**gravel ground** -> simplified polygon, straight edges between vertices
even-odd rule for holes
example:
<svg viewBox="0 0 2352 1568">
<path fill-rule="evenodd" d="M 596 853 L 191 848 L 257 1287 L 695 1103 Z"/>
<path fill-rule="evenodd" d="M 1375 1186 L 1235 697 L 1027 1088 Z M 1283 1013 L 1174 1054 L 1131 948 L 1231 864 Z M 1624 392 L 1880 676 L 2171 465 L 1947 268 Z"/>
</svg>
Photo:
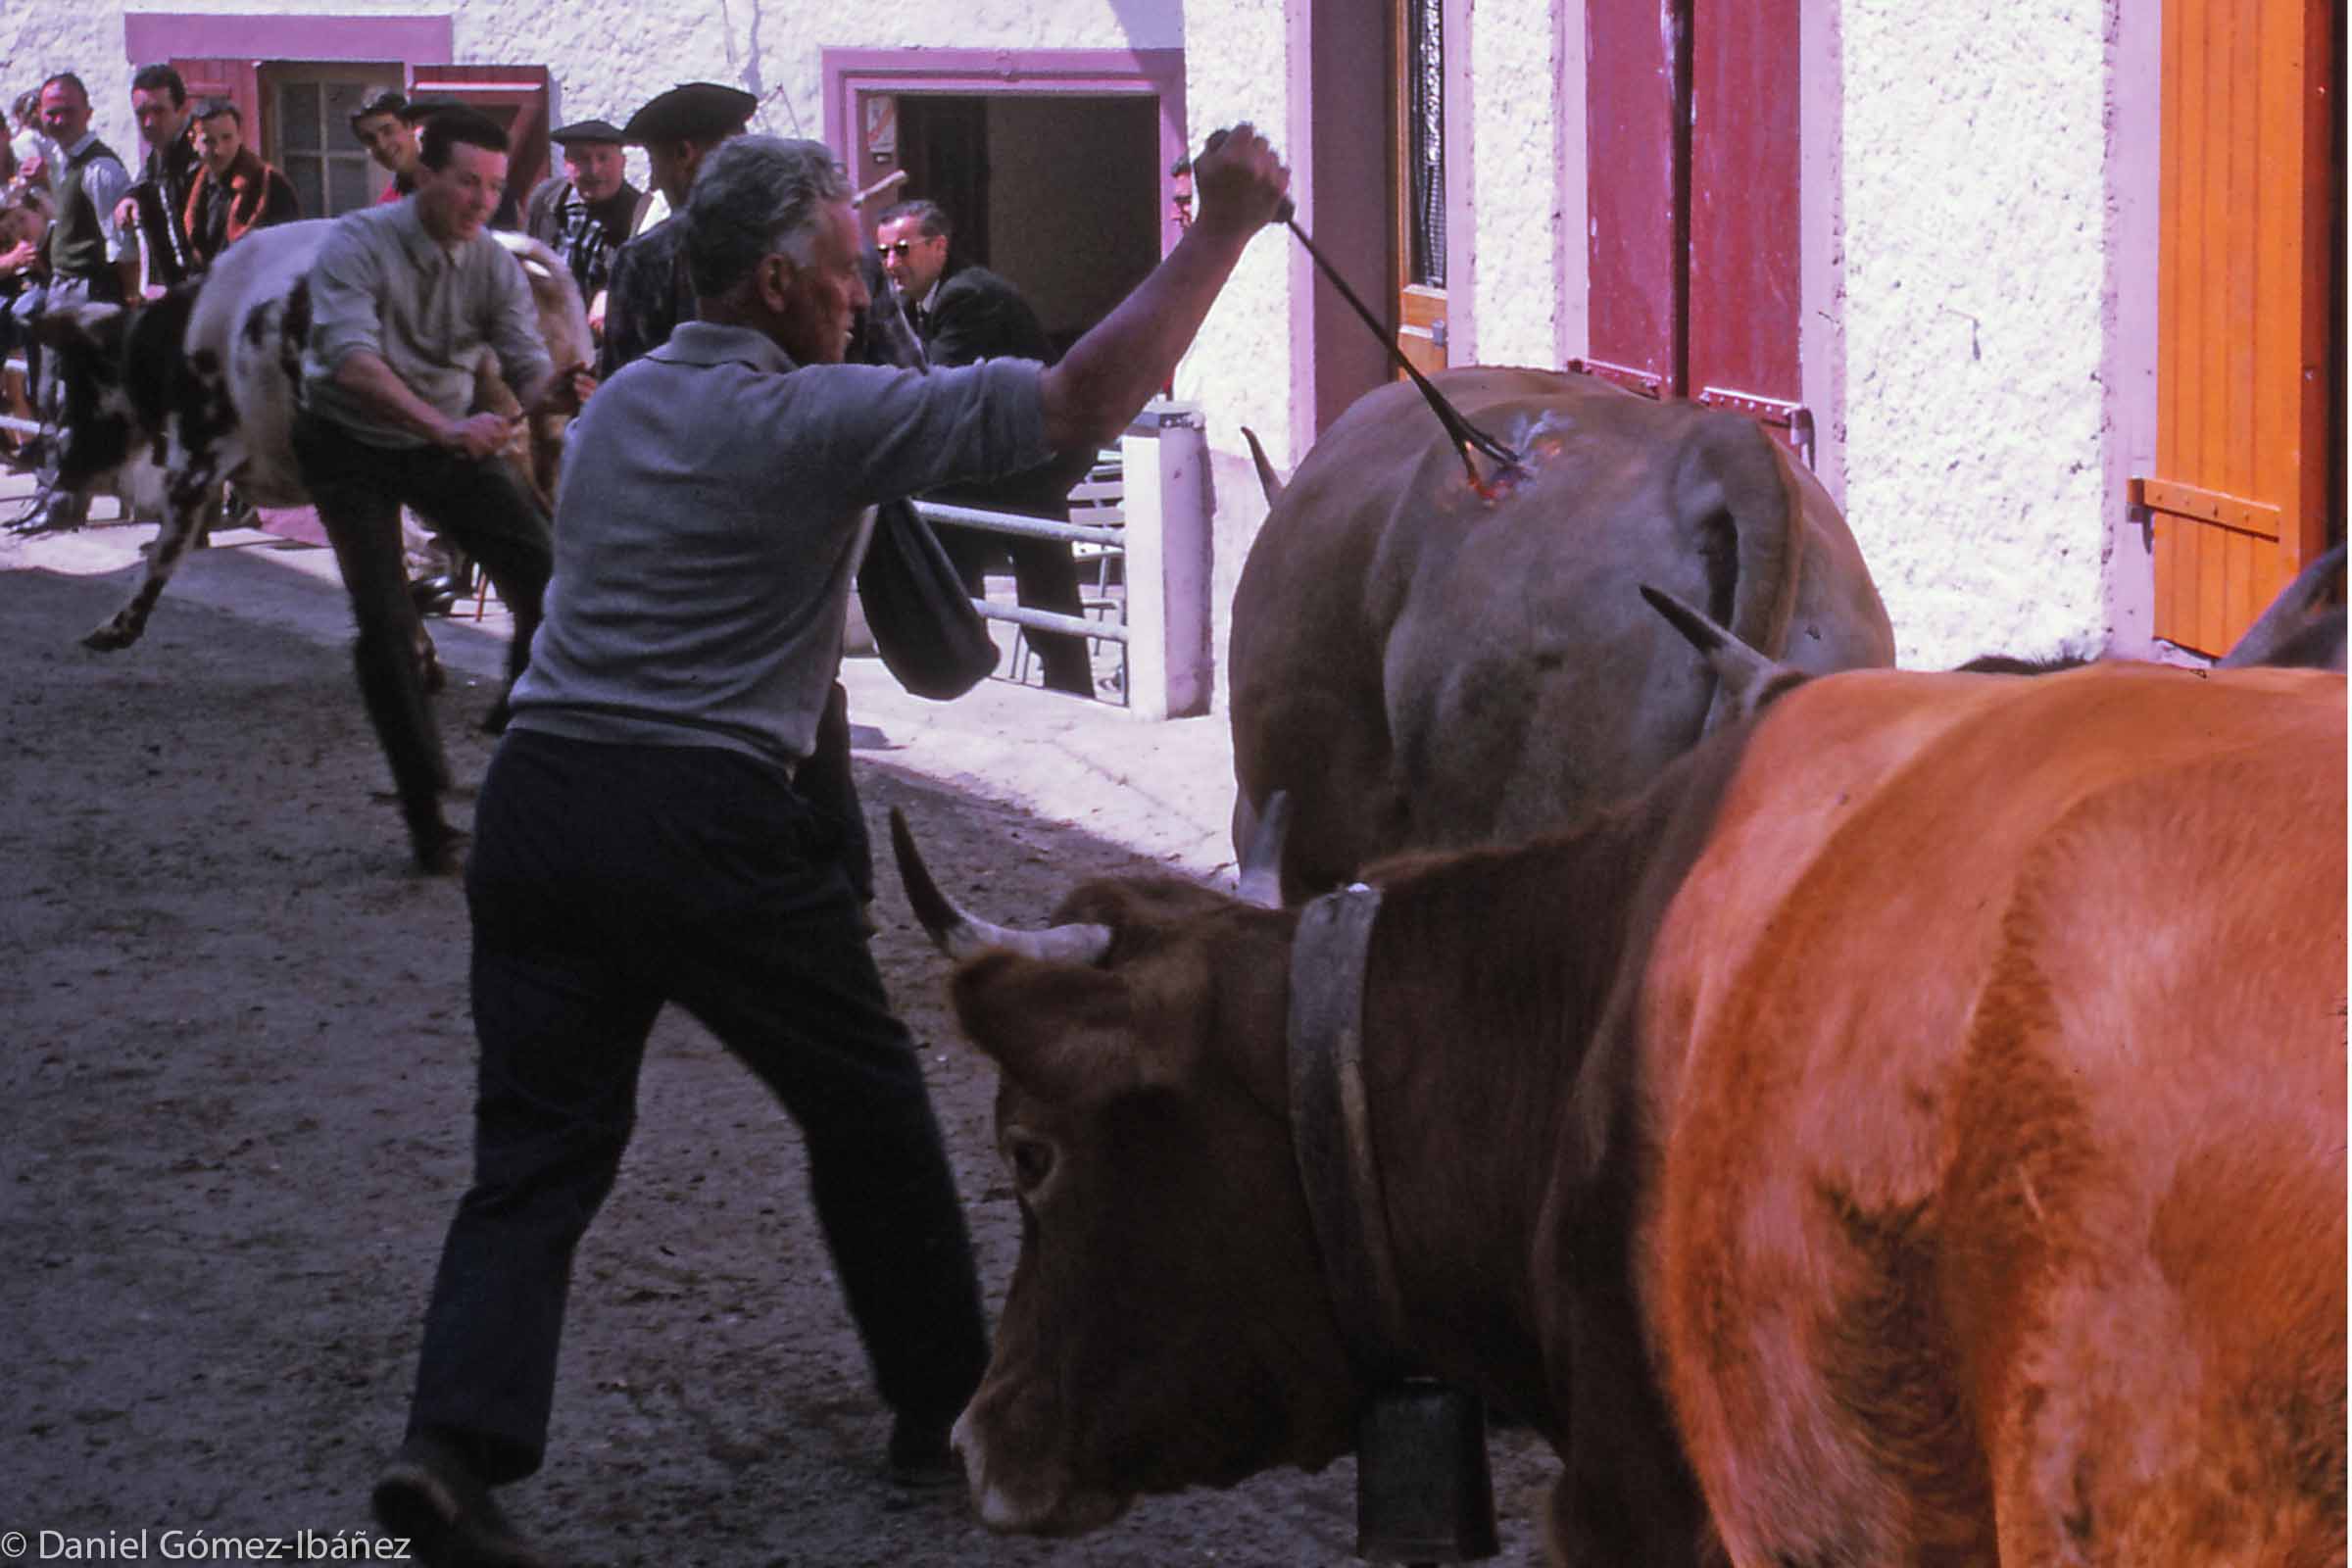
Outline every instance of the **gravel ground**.
<svg viewBox="0 0 2352 1568">
<path fill-rule="evenodd" d="M 129 589 L 147 529 L 112 524 L 50 540 L 0 539 L 0 633 L 9 668 L 0 779 L 0 1211 L 14 1265 L 0 1275 L 0 1331 L 15 1363 L 0 1443 L 0 1530 L 28 1536 L 27 1559 L 226 1556 L 229 1537 L 272 1538 L 318 1560 L 372 1537 L 365 1494 L 401 1425 L 422 1299 L 447 1215 L 464 1187 L 472 1052 L 464 979 L 466 925 L 457 886 L 406 874 L 404 835 L 349 672 L 347 617 L 326 552 L 241 532 L 191 558 L 137 649 L 100 656 L 77 645 Z M 1102 1535 L 1056 1544 L 989 1536 L 956 1494 L 901 1494 L 877 1478 L 888 1417 L 872 1395 L 806 1200 L 798 1135 L 696 1025 L 672 1013 L 656 1029 L 637 1136 L 614 1196 L 581 1251 L 548 1467 L 509 1494 L 517 1519 L 577 1563 L 658 1565 L 1349 1563 L 1352 1467 L 1148 1501 Z M 948 886 L 999 919 L 1032 919 L 1082 875 L 1163 866 L 1229 878 L 1230 760 L 1221 718 L 1143 724 L 1111 709 L 993 681 L 953 706 L 906 698 L 871 660 L 848 667 L 868 814 L 905 806 Z M 1011 1272 L 1019 1219 L 991 1150 L 992 1068 L 957 1041 L 936 958 L 886 875 L 876 953 L 929 1071 L 994 1308 Z M 482 620 L 433 623 L 457 681 L 436 706 L 459 780 L 479 780 L 488 745 L 477 733 L 507 631 L 495 605 Z M 1553 1463 L 1521 1434 L 1494 1441 L 1506 1564 L 1541 1561 L 1535 1520 Z"/>
</svg>

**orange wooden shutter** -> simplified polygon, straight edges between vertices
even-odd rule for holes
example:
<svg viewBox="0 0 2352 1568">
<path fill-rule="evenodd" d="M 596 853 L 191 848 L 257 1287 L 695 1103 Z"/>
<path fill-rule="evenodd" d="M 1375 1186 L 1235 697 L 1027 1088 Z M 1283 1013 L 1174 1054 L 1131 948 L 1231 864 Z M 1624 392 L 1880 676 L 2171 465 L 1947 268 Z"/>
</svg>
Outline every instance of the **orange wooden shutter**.
<svg viewBox="0 0 2352 1568">
<path fill-rule="evenodd" d="M 2133 480 L 2132 497 L 2153 518 L 2157 636 L 2210 656 L 2225 653 L 2298 567 L 2328 545 L 2329 397 L 2340 368 L 2332 345 L 2328 282 L 2337 226 L 2329 90 L 2333 69 L 2335 0 L 2166 0 L 2164 11 L 2157 449 L 2155 473 Z"/>
</svg>

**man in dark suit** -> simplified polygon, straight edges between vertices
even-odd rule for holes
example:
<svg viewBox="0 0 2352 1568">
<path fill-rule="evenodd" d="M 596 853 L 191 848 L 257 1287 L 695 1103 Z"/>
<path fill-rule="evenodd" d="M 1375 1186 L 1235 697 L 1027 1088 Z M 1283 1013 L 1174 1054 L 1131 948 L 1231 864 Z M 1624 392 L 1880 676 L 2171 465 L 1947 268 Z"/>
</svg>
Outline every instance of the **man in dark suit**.
<svg viewBox="0 0 2352 1568">
<path fill-rule="evenodd" d="M 1050 363 L 1055 356 L 1036 314 L 1008 281 L 979 266 L 951 264 L 952 222 L 940 206 L 911 200 L 884 211 L 876 238 L 894 289 L 932 365 L 954 367 L 989 358 L 1018 358 Z M 939 535 L 975 598 L 983 592 L 985 569 L 1009 551 L 1020 606 L 1074 616 L 1083 614 L 1077 571 L 1068 541 L 1008 536 L 943 524 Z M 993 483 L 932 494 L 928 500 L 1066 522 L 1068 492 L 1081 474 L 1066 462 L 1035 468 Z M 1094 687 L 1088 642 L 1084 636 L 1025 629 L 1039 657 L 1046 687 L 1091 697 Z"/>
</svg>

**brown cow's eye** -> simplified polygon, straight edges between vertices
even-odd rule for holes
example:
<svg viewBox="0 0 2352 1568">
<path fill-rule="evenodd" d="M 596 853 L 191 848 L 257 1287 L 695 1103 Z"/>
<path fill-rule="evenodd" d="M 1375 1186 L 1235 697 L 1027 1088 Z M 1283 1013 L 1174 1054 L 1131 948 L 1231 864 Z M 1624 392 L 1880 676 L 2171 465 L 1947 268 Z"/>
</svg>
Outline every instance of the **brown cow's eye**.
<svg viewBox="0 0 2352 1568">
<path fill-rule="evenodd" d="M 1033 1190 L 1042 1184 L 1052 1173 L 1054 1157 L 1052 1145 L 1037 1140 L 1021 1140 L 1012 1144 L 1009 1156 L 1017 1184 L 1025 1191 Z"/>
</svg>

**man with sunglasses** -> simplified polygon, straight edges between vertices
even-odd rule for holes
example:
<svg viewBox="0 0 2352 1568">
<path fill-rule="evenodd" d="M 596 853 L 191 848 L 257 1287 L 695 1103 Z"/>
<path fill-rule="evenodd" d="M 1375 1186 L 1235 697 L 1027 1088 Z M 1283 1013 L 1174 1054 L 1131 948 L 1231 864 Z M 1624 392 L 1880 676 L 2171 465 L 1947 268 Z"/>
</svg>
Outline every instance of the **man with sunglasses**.
<svg viewBox="0 0 2352 1568">
<path fill-rule="evenodd" d="M 952 259 L 954 225 L 945 210 L 930 201 L 905 201 L 883 212 L 876 238 L 895 294 L 933 366 L 954 367 L 1001 357 L 1051 362 L 1053 347 L 1034 310 L 1010 282 L 984 268 Z M 984 595 L 987 567 L 1009 554 L 1020 606 L 1077 617 L 1084 613 L 1078 574 L 1069 541 L 1003 535 L 943 523 L 938 534 L 974 598 Z M 954 505 L 1067 522 L 1067 493 L 1093 460 L 1087 453 L 991 482 L 959 486 L 925 498 Z M 1046 688 L 1090 697 L 1094 691 L 1091 655 L 1084 636 L 1028 629 L 1022 633 L 1037 652 Z"/>
</svg>

